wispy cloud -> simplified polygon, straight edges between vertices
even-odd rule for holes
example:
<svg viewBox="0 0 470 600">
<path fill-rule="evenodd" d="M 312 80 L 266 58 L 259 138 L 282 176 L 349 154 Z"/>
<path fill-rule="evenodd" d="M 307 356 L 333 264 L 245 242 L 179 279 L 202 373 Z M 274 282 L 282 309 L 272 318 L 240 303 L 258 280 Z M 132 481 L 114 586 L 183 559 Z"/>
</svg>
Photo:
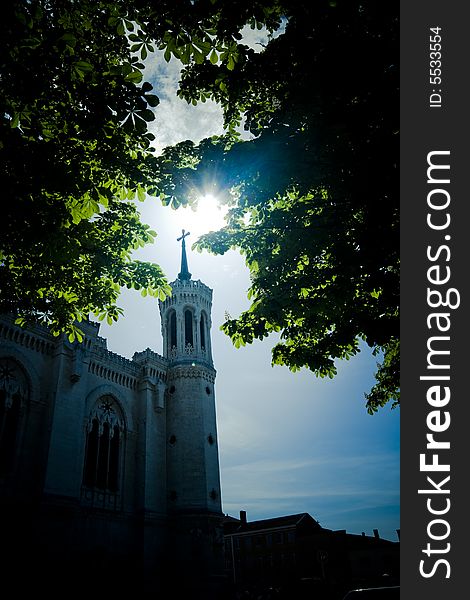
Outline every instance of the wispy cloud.
<svg viewBox="0 0 470 600">
<path fill-rule="evenodd" d="M 163 51 L 157 50 L 149 55 L 145 62 L 145 77 L 154 87 L 154 92 L 160 97 L 160 103 L 155 110 L 156 120 L 150 124 L 149 130 L 156 136 L 155 147 L 158 154 L 163 148 L 185 140 L 192 140 L 195 144 L 205 138 L 223 133 L 223 116 L 221 107 L 215 102 L 208 100 L 204 103 L 200 102 L 195 106 L 178 97 L 176 93 L 178 87 L 182 65 L 173 56 L 168 63 L 164 60 Z M 258 52 L 262 50 L 271 38 L 277 37 L 285 31 L 285 22 L 273 35 L 269 35 L 265 29 L 258 30 L 245 26 L 241 31 L 244 43 Z"/>
<path fill-rule="evenodd" d="M 277 31 L 273 32 L 273 34 L 268 34 L 265 28 L 259 29 L 253 29 L 248 25 L 244 26 L 241 31 L 243 43 L 258 52 L 261 52 L 270 40 L 278 37 L 284 33 L 287 21 L 283 19 L 280 26 Z"/>
<path fill-rule="evenodd" d="M 222 495 L 230 500 L 224 503 L 224 511 L 236 515 L 241 508 L 248 510 L 252 517 L 290 513 L 309 512 L 316 518 L 333 528 L 344 528 L 349 521 L 346 517 L 356 513 L 359 527 L 372 526 L 377 513 L 383 508 L 393 506 L 390 528 L 392 532 L 398 527 L 399 477 L 396 456 L 392 453 L 384 453 L 371 458 L 369 455 L 335 456 L 301 458 L 297 457 L 273 459 L 245 460 L 225 467 L 222 471 Z M 388 481 L 377 477 L 378 472 L 389 471 Z"/>
<path fill-rule="evenodd" d="M 196 143 L 205 138 L 223 133 L 223 121 L 222 110 L 218 104 L 209 100 L 196 106 L 188 103 L 176 95 L 182 65 L 174 58 L 166 62 L 161 51 L 156 51 L 147 58 L 145 65 L 145 77 L 154 87 L 154 91 L 160 99 L 160 103 L 154 110 L 156 118 L 150 125 L 149 129 L 156 137 L 154 145 L 158 154 L 165 147 L 186 140 L 191 140 Z"/>
<path fill-rule="evenodd" d="M 249 468 L 254 475 L 261 473 L 280 472 L 290 473 L 294 471 L 309 468 L 319 467 L 332 469 L 340 466 L 342 469 L 349 470 L 373 466 L 380 469 L 385 468 L 391 464 L 395 464 L 395 453 L 383 453 L 385 454 L 375 456 L 365 455 L 347 456 L 341 455 L 333 456 L 329 455 L 324 457 L 300 458 L 299 457 L 274 459 L 270 458 L 246 462 L 241 462 L 231 467 L 232 470 L 239 470 L 242 472 Z"/>
</svg>

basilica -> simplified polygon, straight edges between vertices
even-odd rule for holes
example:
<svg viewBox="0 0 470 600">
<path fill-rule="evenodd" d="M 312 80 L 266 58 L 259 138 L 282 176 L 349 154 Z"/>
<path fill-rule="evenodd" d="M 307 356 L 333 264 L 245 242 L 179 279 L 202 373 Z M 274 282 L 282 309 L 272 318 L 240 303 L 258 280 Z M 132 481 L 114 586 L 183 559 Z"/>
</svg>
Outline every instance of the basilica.
<svg viewBox="0 0 470 600">
<path fill-rule="evenodd" d="M 45 326 L 17 327 L 9 316 L 0 317 L 0 490 L 4 571 L 19 588 L 30 585 L 37 591 L 48 591 L 55 582 L 59 592 L 65 580 L 69 590 L 117 593 L 129 590 L 150 597 L 162 589 L 200 589 L 207 598 L 223 576 L 223 537 L 215 395 L 215 375 L 211 349 L 211 318 L 212 290 L 189 273 L 183 230 L 181 271 L 171 284 L 172 295 L 159 304 L 163 343 L 162 355 L 149 348 L 134 353 L 132 361 L 109 351 L 96 322 L 81 323 L 85 341 L 70 343 L 66 336 L 53 337 Z"/>
</svg>

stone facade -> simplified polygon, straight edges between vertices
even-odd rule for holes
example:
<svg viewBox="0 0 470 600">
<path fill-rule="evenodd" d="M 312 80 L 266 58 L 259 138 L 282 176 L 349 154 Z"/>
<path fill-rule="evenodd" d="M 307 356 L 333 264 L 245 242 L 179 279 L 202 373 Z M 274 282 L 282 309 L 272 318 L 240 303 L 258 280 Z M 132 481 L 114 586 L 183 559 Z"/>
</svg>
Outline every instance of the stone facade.
<svg viewBox="0 0 470 600">
<path fill-rule="evenodd" d="M 78 587 L 102 584 L 103 589 L 157 591 L 162 583 L 184 581 L 191 590 L 203 589 L 207 598 L 208 583 L 221 577 L 223 570 L 223 536 L 214 385 L 216 372 L 213 366 L 210 339 L 212 290 L 199 281 L 192 281 L 186 266 L 172 285 L 173 295 L 160 305 L 163 340 L 163 357 L 149 349 L 134 354 L 131 361 L 108 350 L 95 322 L 81 324 L 86 337 L 82 343 L 70 343 L 65 336 L 53 337 L 46 328 L 35 326 L 22 330 L 9 316 L 0 318 L 0 489 L 2 505 L 2 528 L 9 551 L 7 565 L 12 574 L 26 562 L 38 578 L 52 564 L 60 567 Z"/>
</svg>

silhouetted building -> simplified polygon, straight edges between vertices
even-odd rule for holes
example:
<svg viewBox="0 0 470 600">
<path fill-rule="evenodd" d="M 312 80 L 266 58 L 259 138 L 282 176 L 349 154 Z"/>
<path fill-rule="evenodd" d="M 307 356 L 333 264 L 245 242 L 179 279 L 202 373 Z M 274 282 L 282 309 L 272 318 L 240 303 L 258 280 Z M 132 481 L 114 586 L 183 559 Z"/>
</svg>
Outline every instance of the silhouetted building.
<svg viewBox="0 0 470 600">
<path fill-rule="evenodd" d="M 248 522 L 245 511 L 241 511 L 239 520 L 227 515 L 224 521 L 225 555 L 225 567 L 227 576 L 239 590 L 256 590 L 260 593 L 275 589 L 286 598 L 295 597 L 341 598 L 345 591 L 357 586 L 386 585 L 399 582 L 399 543 L 381 539 L 377 532 L 372 536 L 350 534 L 343 530 L 335 531 L 321 527 L 308 513 L 304 513 Z"/>
<path fill-rule="evenodd" d="M 84 343 L 70 343 L 65 336 L 54 337 L 45 327 L 35 326 L 23 329 L 15 325 L 13 319 L 5 317 L 0 320 L 0 482 L 2 547 L 2 573 L 11 573 L 16 582 L 31 583 L 37 592 L 50 590 L 59 571 L 72 589 L 123 591 L 126 587 L 140 592 L 144 580 L 148 591 L 156 592 L 166 577 L 175 593 L 185 583 L 195 595 L 199 587 L 208 594 L 207 582 L 223 577 L 223 536 L 214 386 L 216 373 L 211 354 L 211 318 L 212 290 L 200 281 L 193 281 L 188 270 L 183 231 L 181 271 L 172 285 L 172 296 L 159 303 L 163 340 L 163 356 L 149 349 L 135 353 L 131 361 L 109 351 L 96 323 L 83 323 Z"/>
</svg>

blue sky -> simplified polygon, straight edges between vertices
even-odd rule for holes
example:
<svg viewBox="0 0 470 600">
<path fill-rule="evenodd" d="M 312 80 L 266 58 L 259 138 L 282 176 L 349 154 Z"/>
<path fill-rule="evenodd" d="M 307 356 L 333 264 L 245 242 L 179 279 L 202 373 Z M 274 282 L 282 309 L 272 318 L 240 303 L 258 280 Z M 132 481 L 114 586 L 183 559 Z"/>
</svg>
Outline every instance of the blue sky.
<svg viewBox="0 0 470 600">
<path fill-rule="evenodd" d="M 399 525 L 399 410 L 386 407 L 373 416 L 366 414 L 364 394 L 372 385 L 376 360 L 366 346 L 356 358 L 338 364 L 338 375 L 332 380 L 317 379 L 311 372 L 290 373 L 285 367 L 270 367 L 270 351 L 276 340 L 270 339 L 237 350 L 219 329 L 226 311 L 234 317 L 250 305 L 245 295 L 249 285 L 249 276 L 242 257 L 231 251 L 222 257 L 189 251 L 188 260 L 193 279 L 200 279 L 214 290 L 212 335 L 214 360 L 217 371 L 216 396 L 223 511 L 233 516 L 246 509 L 249 521 L 307 511 L 325 527 L 372 535 L 373 529 L 378 529 L 382 537 L 396 541 Z M 175 97 L 175 88 L 178 78 L 178 65 L 172 62 L 168 64 L 156 55 L 147 65 L 147 78 L 153 83 L 161 101 L 152 128 L 157 137 L 157 152 L 167 145 L 186 139 L 195 141 L 222 132 L 222 119 L 219 107 L 209 102 L 193 108 Z M 213 202 L 201 203 L 200 210 L 163 208 L 157 200 L 149 198 L 141 205 L 142 219 L 158 232 L 156 243 L 137 252 L 136 258 L 158 262 L 172 281 L 179 271 L 180 246 L 176 239 L 184 228 L 192 233 L 187 241 L 193 243 L 200 234 L 223 225 L 223 215 Z M 107 339 L 109 349 L 127 357 L 148 347 L 161 354 L 162 346 L 158 305 L 154 299 L 141 297 L 138 292 L 124 290 L 119 303 L 125 310 L 125 316 L 112 327 L 102 323 L 100 334 Z M 263 32 L 248 32 L 250 44 L 263 41 Z"/>
</svg>

